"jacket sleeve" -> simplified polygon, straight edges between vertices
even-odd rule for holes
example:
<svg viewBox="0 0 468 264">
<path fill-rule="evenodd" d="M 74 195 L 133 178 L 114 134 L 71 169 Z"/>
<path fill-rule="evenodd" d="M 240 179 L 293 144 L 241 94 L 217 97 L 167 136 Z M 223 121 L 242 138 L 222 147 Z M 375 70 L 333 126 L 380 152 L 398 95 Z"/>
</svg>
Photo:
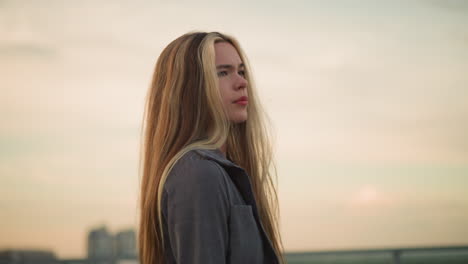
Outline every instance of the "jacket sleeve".
<svg viewBox="0 0 468 264">
<path fill-rule="evenodd" d="M 230 205 L 227 193 L 227 188 L 222 169 L 219 165 L 212 161 L 206 160 L 197 160 L 176 170 L 169 175 L 166 185 L 167 227 L 170 245 L 177 263 L 182 264 L 225 264 L 228 247 L 228 217 Z"/>
</svg>

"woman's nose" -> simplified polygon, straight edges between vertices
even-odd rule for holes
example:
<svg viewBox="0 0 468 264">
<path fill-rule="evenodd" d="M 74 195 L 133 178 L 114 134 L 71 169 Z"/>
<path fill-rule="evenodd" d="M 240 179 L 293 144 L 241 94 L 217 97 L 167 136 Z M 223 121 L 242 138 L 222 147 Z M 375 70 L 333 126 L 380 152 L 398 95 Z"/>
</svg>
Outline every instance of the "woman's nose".
<svg viewBox="0 0 468 264">
<path fill-rule="evenodd" d="M 247 81 L 244 76 L 237 74 L 236 87 L 236 89 L 243 89 L 247 87 Z"/>
</svg>

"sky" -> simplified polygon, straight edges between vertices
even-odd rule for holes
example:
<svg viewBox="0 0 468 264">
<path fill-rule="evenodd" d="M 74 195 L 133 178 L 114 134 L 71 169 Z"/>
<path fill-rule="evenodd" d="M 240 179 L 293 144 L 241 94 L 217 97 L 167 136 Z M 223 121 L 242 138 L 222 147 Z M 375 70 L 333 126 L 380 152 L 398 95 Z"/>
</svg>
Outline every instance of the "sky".
<svg viewBox="0 0 468 264">
<path fill-rule="evenodd" d="M 236 36 L 250 60 L 260 97 L 270 118 L 275 149 L 281 217 L 281 232 L 286 251 L 295 251 L 468 244 L 468 103 L 468 3 L 462 0 L 428 1 L 249 1 L 221 2 L 208 0 L 194 1 L 107 0 L 57 1 L 0 0 L 0 248 L 36 248 L 52 250 L 60 258 L 86 257 L 86 232 L 100 225 L 106 225 L 111 232 L 137 227 L 138 171 L 139 144 L 144 102 L 157 56 L 169 42 L 188 31 L 218 31 Z"/>
</svg>

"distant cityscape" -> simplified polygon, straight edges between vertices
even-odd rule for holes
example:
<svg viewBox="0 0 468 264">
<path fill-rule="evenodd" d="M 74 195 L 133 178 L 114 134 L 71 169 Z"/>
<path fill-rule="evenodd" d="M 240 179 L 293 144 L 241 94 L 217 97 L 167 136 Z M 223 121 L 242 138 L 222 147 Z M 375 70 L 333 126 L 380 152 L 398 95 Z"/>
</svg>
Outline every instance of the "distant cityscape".
<svg viewBox="0 0 468 264">
<path fill-rule="evenodd" d="M 468 263 L 468 245 L 455 245 L 451 246 L 414 247 L 371 249 L 336 250 L 322 251 L 294 252 L 285 252 L 285 256 L 288 264 L 312 264 L 333 263 L 337 264 L 362 263 L 374 264 L 379 263 L 385 263 L 400 264 L 402 258 L 405 259 L 405 263 L 456 264 L 463 264 Z M 80 259 L 59 259 L 53 251 L 28 249 L 0 249 L 0 264 L 139 264 L 136 245 L 136 232 L 132 229 L 121 230 L 114 234 L 110 233 L 105 226 L 100 226 L 89 230 L 87 238 L 87 257 Z"/>
<path fill-rule="evenodd" d="M 0 250 L 0 264 L 138 264 L 138 260 L 136 246 L 136 232 L 132 229 L 128 229 L 119 231 L 115 235 L 110 233 L 105 226 L 99 226 L 98 228 L 92 229 L 88 232 L 87 241 L 87 258 L 79 259 L 58 259 L 53 251 L 26 249 L 4 249 Z"/>
</svg>

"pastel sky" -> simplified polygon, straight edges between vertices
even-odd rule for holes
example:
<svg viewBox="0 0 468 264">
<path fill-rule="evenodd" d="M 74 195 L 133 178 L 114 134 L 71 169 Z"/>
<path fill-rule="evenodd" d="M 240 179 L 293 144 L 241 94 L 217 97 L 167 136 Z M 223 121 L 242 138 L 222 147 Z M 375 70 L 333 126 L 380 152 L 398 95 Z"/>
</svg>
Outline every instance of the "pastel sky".
<svg viewBox="0 0 468 264">
<path fill-rule="evenodd" d="M 53 250 L 60 258 L 84 257 L 86 253 L 86 237 L 89 229 L 105 223 L 112 232 L 137 225 L 138 169 L 139 136 L 145 96 L 156 59 L 165 46 L 178 36 L 191 30 L 220 31 L 233 35 L 240 41 L 250 60 L 261 98 L 270 116 L 275 139 L 281 218 L 281 230 L 286 251 L 468 244 L 468 60 L 468 2 L 460 0 L 438 1 L 297 1 L 154 1 L 94 0 L 72 1 L 46 0 L 42 1 L 0 0 L 0 248 L 40 248 Z"/>
</svg>

